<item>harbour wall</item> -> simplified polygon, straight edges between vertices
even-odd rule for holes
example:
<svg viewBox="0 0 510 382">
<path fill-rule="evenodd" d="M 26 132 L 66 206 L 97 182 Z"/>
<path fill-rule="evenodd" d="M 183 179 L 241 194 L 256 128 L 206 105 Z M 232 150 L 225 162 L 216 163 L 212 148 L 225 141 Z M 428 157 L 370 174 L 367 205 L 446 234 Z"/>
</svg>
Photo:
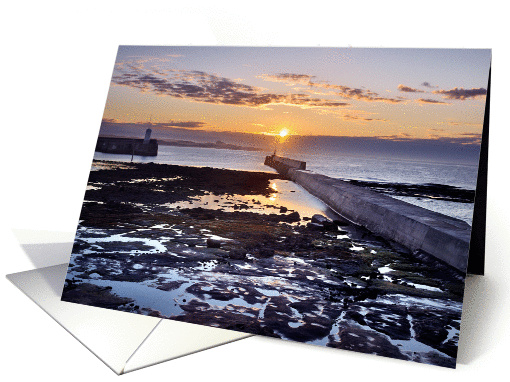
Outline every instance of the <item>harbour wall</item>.
<svg viewBox="0 0 510 382">
<path fill-rule="evenodd" d="M 396 242 L 413 251 L 421 251 L 431 255 L 462 272 L 466 272 L 471 231 L 471 227 L 463 221 L 410 204 L 360 186 L 356 186 L 344 181 L 308 171 L 292 166 L 292 162 L 282 161 L 276 156 L 266 157 L 266 163 L 272 163 L 274 168 L 284 176 L 300 185 L 313 195 L 320 199 L 341 215 L 354 223 L 364 227 L 376 234 Z"/>
<path fill-rule="evenodd" d="M 99 137 L 97 141 L 95 151 L 104 153 L 123 154 L 146 156 L 157 156 L 158 148 L 158 144 L 156 139 L 142 139 L 103 137 Z"/>
<path fill-rule="evenodd" d="M 277 170 L 282 175 L 286 176 L 289 169 L 294 168 L 292 169 L 306 170 L 306 162 L 291 159 L 274 155 L 270 156 L 266 156 L 264 164 Z"/>
</svg>

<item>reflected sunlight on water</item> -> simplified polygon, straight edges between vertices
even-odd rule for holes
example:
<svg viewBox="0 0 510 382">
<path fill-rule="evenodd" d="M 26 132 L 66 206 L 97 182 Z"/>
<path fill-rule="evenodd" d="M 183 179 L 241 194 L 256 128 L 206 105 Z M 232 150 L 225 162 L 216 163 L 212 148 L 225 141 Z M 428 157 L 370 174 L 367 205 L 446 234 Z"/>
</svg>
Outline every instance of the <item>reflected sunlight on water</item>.
<svg viewBox="0 0 510 382">
<path fill-rule="evenodd" d="M 356 157 L 338 153 L 334 155 L 326 155 L 314 153 L 305 153 L 295 158 L 307 162 L 307 169 L 335 178 L 394 183 L 419 184 L 434 183 L 458 187 L 474 191 L 476 185 L 477 171 L 477 165 L 423 162 L 383 158 Z M 220 168 L 248 171 L 276 172 L 271 168 L 264 165 L 265 152 L 205 148 L 167 146 L 160 146 L 157 157 L 149 157 L 135 156 L 135 162 L 149 163 L 150 162 L 179 165 Z M 405 201 L 464 221 L 471 225 L 473 209 L 473 203 L 462 203 L 433 199 L 426 199 L 414 197 L 406 197 Z M 131 156 L 120 154 L 106 154 L 96 152 L 93 159 L 100 160 L 131 162 Z M 278 203 L 278 197 L 272 196 L 270 202 Z M 270 188 L 278 187 L 279 183 L 273 182 Z"/>
</svg>

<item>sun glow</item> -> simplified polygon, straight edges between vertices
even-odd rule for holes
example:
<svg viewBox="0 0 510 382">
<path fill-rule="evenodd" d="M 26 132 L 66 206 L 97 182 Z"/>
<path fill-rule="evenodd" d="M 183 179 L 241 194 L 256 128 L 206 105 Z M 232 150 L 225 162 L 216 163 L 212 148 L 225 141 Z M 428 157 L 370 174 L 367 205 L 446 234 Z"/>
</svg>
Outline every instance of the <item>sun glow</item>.
<svg viewBox="0 0 510 382">
<path fill-rule="evenodd" d="M 289 133 L 288 129 L 284 128 L 279 132 L 278 136 L 279 135 L 282 138 L 286 137 Z"/>
</svg>

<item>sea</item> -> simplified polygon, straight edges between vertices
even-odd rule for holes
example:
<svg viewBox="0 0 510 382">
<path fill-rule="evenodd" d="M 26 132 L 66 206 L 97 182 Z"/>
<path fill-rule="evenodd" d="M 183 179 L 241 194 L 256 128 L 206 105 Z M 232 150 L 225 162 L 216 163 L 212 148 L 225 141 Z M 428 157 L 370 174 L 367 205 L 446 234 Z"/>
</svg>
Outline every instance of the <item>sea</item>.
<svg viewBox="0 0 510 382">
<path fill-rule="evenodd" d="M 376 184 L 386 183 L 403 185 L 411 187 L 430 184 L 443 185 L 471 191 L 475 191 L 478 166 L 474 164 L 446 163 L 418 160 L 391 158 L 391 159 L 372 156 L 354 156 L 339 152 L 326 154 L 310 153 L 294 154 L 291 158 L 307 162 L 307 169 L 328 176 L 345 180 L 353 180 Z M 159 145 L 157 157 L 134 156 L 133 161 L 138 162 L 208 167 L 248 171 L 276 172 L 271 168 L 264 165 L 265 156 L 272 154 L 267 152 Z M 433 194 L 421 193 L 417 196 L 402 195 L 397 192 L 392 193 L 391 187 L 384 192 L 389 196 L 442 214 L 462 220 L 471 225 L 474 203 L 462 201 L 438 199 L 437 195 Z M 117 154 L 109 154 L 96 152 L 93 159 L 100 160 L 131 162 L 131 155 Z"/>
</svg>

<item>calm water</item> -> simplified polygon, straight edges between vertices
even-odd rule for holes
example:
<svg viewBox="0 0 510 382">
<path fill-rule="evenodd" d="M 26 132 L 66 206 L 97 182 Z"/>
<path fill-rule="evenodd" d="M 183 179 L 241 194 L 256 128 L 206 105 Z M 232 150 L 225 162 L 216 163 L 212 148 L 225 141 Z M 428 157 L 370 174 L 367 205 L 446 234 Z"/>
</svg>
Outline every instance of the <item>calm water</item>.
<svg viewBox="0 0 510 382">
<path fill-rule="evenodd" d="M 477 166 L 473 165 L 437 163 L 430 162 L 360 157 L 349 156 L 339 153 L 332 155 L 324 155 L 307 153 L 296 159 L 307 161 L 307 169 L 336 178 L 395 183 L 420 184 L 433 183 L 459 187 L 465 189 L 474 190 L 476 186 Z M 202 166 L 240 170 L 273 172 L 273 170 L 263 164 L 265 156 L 269 153 L 248 151 L 168 146 L 159 146 L 158 157 L 146 157 L 134 156 L 134 162 L 151 162 L 181 165 Z M 472 220 L 473 204 L 439 200 L 431 198 L 421 198 L 398 196 L 392 196 L 398 199 L 450 216 L 463 220 L 470 224 Z M 131 161 L 131 155 L 96 153 L 94 158 L 100 160 Z"/>
</svg>

